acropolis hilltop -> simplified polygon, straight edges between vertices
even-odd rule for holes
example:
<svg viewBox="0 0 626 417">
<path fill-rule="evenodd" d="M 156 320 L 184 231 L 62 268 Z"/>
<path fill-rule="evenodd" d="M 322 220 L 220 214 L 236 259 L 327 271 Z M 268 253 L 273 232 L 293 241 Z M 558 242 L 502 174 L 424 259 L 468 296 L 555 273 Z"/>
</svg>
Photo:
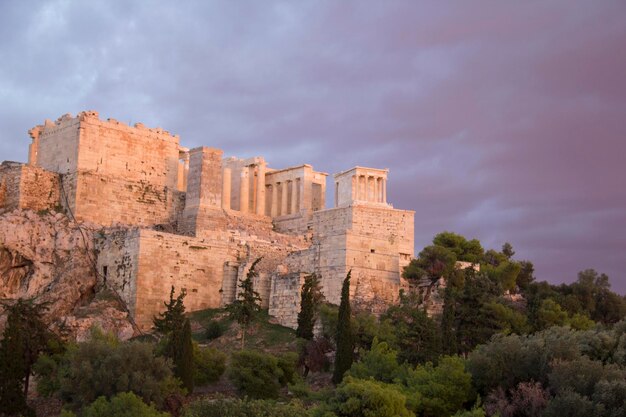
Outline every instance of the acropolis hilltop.
<svg viewBox="0 0 626 417">
<path fill-rule="evenodd" d="M 32 139 L 27 163 L 3 162 L 0 168 L 0 212 L 7 213 L 16 209 L 63 213 L 78 224 L 88 224 L 98 229 L 94 236 L 93 249 L 98 285 L 114 289 L 125 302 L 137 325 L 144 330 L 150 328 L 153 316 L 161 311 L 172 286 L 187 291 L 185 303 L 189 311 L 225 306 L 235 299 L 238 280 L 246 274 L 255 259 L 262 257 L 254 287 L 261 295 L 263 307 L 283 325 L 295 328 L 300 299 L 300 288 L 306 273 L 320 274 L 324 296 L 330 303 L 339 303 L 342 280 L 352 270 L 351 297 L 357 308 L 380 312 L 396 301 L 401 288 L 405 286 L 400 272 L 414 254 L 414 211 L 396 209 L 388 203 L 386 191 L 388 170 L 356 166 L 331 176 L 334 199 L 330 208 L 325 200 L 328 175 L 305 163 L 292 167 L 274 168 L 262 157 L 238 158 L 224 155 L 222 150 L 209 147 L 189 149 L 182 146 L 179 137 L 159 128 L 148 128 L 139 123 L 129 126 L 113 119 L 101 120 L 96 111 L 85 111 L 74 117 L 66 114 L 55 121 L 48 120 L 28 131 Z"/>
</svg>

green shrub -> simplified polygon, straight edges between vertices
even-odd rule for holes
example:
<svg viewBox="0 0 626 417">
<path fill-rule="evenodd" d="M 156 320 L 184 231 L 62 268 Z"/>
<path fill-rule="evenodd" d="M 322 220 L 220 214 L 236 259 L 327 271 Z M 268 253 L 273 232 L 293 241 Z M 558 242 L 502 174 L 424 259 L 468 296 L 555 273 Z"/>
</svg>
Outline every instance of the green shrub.
<svg viewBox="0 0 626 417">
<path fill-rule="evenodd" d="M 255 351 L 249 351 L 246 350 L 233 353 L 228 376 L 239 392 L 252 398 L 262 399 L 271 398 L 277 398 L 281 384 L 280 380 L 284 377 L 283 372 L 278 365 L 278 359 L 271 355 Z"/>
<path fill-rule="evenodd" d="M 298 359 L 298 354 L 294 352 L 289 352 L 278 357 L 278 367 L 283 374 L 279 377 L 279 383 L 283 386 L 293 382 L 296 374 L 296 370 Z"/>
<path fill-rule="evenodd" d="M 213 340 L 218 338 L 223 335 L 223 334 L 225 330 L 222 324 L 215 320 L 211 320 L 213 321 L 210 321 L 207 327 L 205 332 L 205 336 L 207 340 Z"/>
<path fill-rule="evenodd" d="M 423 366 L 417 366 L 415 370 L 409 373 L 406 383 L 409 394 L 409 408 L 421 416 L 431 417 L 450 415 L 462 409 L 463 405 L 474 397 L 471 375 L 465 371 L 465 362 L 462 358 L 446 356 L 440 359 L 439 363 L 435 368 L 430 362 Z"/>
<path fill-rule="evenodd" d="M 309 415 L 304 407 L 298 402 L 293 402 L 286 404 L 280 404 L 265 400 L 255 400 L 225 399 L 211 400 L 205 399 L 191 403 L 185 410 L 183 417 L 211 417 L 215 416 L 226 417 L 305 417 Z"/>
<path fill-rule="evenodd" d="M 341 384 L 337 389 L 333 398 L 331 398 L 328 404 L 322 406 L 317 411 L 318 415 L 323 417 L 335 415 L 339 417 L 367 417 L 371 416 L 382 417 L 414 417 L 413 413 L 406 408 L 406 398 L 404 394 L 400 392 L 398 386 L 387 384 L 372 380 L 361 380 L 346 376 Z"/>
<path fill-rule="evenodd" d="M 132 391 L 148 403 L 153 402 L 160 406 L 170 394 L 180 393 L 180 382 L 173 377 L 170 363 L 164 358 L 154 356 L 152 344 L 132 342 L 121 343 L 112 337 L 96 333 L 91 340 L 68 349 L 47 383 L 47 387 L 58 387 L 58 392 L 63 400 L 75 407 L 86 406 L 102 396 L 110 398 L 119 393 Z"/>
<path fill-rule="evenodd" d="M 201 348 L 196 344 L 194 344 L 194 352 L 195 370 L 194 379 L 197 386 L 206 385 L 218 381 L 224 372 L 225 368 L 226 355 L 216 349 L 210 348 Z"/>
<path fill-rule="evenodd" d="M 151 405 L 145 404 L 141 399 L 132 393 L 120 393 L 108 400 L 104 397 L 100 397 L 90 405 L 83 409 L 80 417 L 169 417 L 169 414 L 159 412 Z"/>
<path fill-rule="evenodd" d="M 406 375 L 406 370 L 398 364 L 397 357 L 397 352 L 389 348 L 387 342 L 378 342 L 378 338 L 374 338 L 370 351 L 361 351 L 361 360 L 353 364 L 349 371 L 349 375 L 355 378 L 364 379 L 372 378 L 382 382 L 391 383 L 398 379 L 402 380 Z"/>
</svg>

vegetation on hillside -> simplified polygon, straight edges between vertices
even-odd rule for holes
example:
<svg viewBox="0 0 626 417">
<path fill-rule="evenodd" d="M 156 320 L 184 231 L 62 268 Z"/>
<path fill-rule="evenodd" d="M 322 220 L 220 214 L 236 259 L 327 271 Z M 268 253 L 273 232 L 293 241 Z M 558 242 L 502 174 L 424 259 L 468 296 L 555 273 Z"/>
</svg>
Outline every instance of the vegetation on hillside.
<svg viewBox="0 0 626 417">
<path fill-rule="evenodd" d="M 184 291 L 176 296 L 173 288 L 164 313 L 154 319 L 157 338 L 122 342 L 96 329 L 88 342 L 62 344 L 39 319 L 42 307 L 25 300 L 5 306 L 8 319 L 0 346 L 0 416 L 33 415 L 26 402 L 26 385 L 34 374 L 39 395 L 63 401 L 63 416 L 216 416 L 308 416 L 312 417 L 385 416 L 621 416 L 626 415 L 626 299 L 610 290 L 609 277 L 593 270 L 581 271 L 573 284 L 552 285 L 534 280 L 532 262 L 516 260 L 514 248 L 508 243 L 499 250 L 484 250 L 480 243 L 446 231 L 436 237 L 403 272 L 413 289 L 425 283 L 439 289 L 443 307 L 439 315 L 429 316 L 422 297 L 413 290 L 401 294 L 399 302 L 379 317 L 349 308 L 349 276 L 345 279 L 340 307 L 323 303 L 318 278 L 309 276 L 303 284 L 298 332 L 272 323 L 251 287 L 254 265 L 240 286 L 241 294 L 232 307 L 185 314 Z M 479 264 L 481 268 L 457 268 L 457 261 Z"/>
</svg>

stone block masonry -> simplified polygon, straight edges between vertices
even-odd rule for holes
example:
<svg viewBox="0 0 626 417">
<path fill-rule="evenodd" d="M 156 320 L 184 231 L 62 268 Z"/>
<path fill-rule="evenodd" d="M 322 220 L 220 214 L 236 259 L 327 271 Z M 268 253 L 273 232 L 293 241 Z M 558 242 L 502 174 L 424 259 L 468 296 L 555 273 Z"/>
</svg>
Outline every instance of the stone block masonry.
<svg viewBox="0 0 626 417">
<path fill-rule="evenodd" d="M 263 157 L 224 157 L 222 150 L 208 147 L 189 149 L 181 146 L 179 137 L 159 128 L 148 128 L 139 123 L 131 127 L 114 119 L 100 120 L 98 112 L 86 111 L 76 116 L 66 115 L 32 128 L 28 164 L 5 162 L 0 167 L 0 215 L 15 210 L 64 210 L 73 219 L 102 228 L 94 233 L 98 283 L 116 290 L 141 328 L 148 331 L 154 316 L 163 310 L 172 285 L 187 292 L 185 303 L 188 311 L 225 306 L 236 299 L 239 281 L 244 278 L 255 259 L 262 258 L 254 284 L 262 299 L 262 306 L 283 325 L 295 328 L 303 276 L 314 272 L 320 275 L 324 294 L 329 302 L 339 304 L 342 281 L 352 269 L 351 297 L 355 307 L 379 313 L 397 300 L 399 290 L 405 286 L 400 274 L 413 255 L 414 212 L 394 209 L 386 200 L 387 169 L 355 167 L 333 176 L 335 192 L 334 208 L 325 208 L 326 175 L 306 163 L 282 169 L 271 168 Z"/>
<path fill-rule="evenodd" d="M 60 209 L 60 177 L 56 174 L 37 167 L 11 162 L 3 162 L 0 168 L 0 213 L 17 209 L 29 209 L 35 211 L 39 211 Z"/>
</svg>

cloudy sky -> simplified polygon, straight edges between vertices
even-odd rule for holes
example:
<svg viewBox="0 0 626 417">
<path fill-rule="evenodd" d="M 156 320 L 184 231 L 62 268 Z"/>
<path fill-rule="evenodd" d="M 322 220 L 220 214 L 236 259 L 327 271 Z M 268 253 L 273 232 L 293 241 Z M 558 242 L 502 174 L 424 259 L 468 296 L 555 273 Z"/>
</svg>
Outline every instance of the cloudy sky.
<svg viewBox="0 0 626 417">
<path fill-rule="evenodd" d="M 46 119 L 90 109 L 124 122 L 158 126 L 180 135 L 184 146 L 208 145 L 224 149 L 226 155 L 247 156 L 262 155 L 276 168 L 310 162 L 318 170 L 334 173 L 356 165 L 390 168 L 388 198 L 395 207 L 416 210 L 415 237 L 418 252 L 439 231 L 448 230 L 481 240 L 486 247 L 499 248 L 506 240 L 512 243 L 519 258 L 534 261 L 538 278 L 556 282 L 572 282 L 580 269 L 591 268 L 609 274 L 615 290 L 626 293 L 626 3 L 622 1 L 578 1 L 506 2 L 336 1 L 34 1 L 0 1 L 0 160 L 27 160 L 28 129 Z"/>
</svg>

